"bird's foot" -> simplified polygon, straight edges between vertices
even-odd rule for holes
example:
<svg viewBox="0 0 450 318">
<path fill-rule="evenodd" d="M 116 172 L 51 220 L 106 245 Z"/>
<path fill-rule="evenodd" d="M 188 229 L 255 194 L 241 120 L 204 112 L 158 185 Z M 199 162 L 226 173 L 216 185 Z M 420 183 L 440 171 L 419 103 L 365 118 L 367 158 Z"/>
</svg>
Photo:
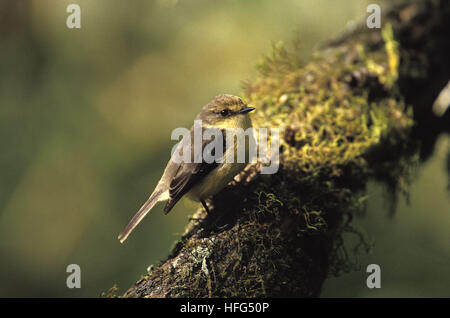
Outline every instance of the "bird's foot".
<svg viewBox="0 0 450 318">
<path fill-rule="evenodd" d="M 206 203 L 204 200 L 201 200 L 201 202 L 207 214 L 210 214 L 210 212 Z"/>
</svg>

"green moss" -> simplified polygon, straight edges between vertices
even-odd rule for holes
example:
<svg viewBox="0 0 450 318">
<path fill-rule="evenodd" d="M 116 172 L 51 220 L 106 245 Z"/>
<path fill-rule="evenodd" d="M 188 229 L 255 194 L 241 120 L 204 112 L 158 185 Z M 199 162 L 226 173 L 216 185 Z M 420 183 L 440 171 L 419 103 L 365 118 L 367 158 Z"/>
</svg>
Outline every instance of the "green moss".
<svg viewBox="0 0 450 318">
<path fill-rule="evenodd" d="M 117 298 L 119 297 L 118 293 L 119 289 L 115 283 L 114 285 L 105 292 L 102 292 L 100 296 L 102 298 Z"/>
<path fill-rule="evenodd" d="M 392 94 L 389 86 L 397 74 L 392 68 L 395 63 L 386 61 L 396 60 L 393 41 L 389 40 L 385 46 L 390 49 L 372 54 L 362 51 L 359 44 L 336 52 L 330 56 L 325 56 L 293 72 L 270 73 L 270 77 L 265 76 L 255 83 L 248 86 L 246 92 L 248 102 L 258 109 L 253 119 L 256 126 L 280 128 L 284 131 L 282 160 L 287 164 L 296 166 L 303 177 L 314 178 L 324 169 L 335 168 L 353 161 L 360 163 L 361 156 L 374 146 L 380 143 L 380 139 L 389 134 L 391 128 L 401 125 L 403 129 L 412 123 L 408 114 L 404 112 L 405 105 Z M 355 54 L 351 63 L 343 63 L 342 59 L 348 59 L 350 54 Z M 378 85 L 379 96 L 374 96 L 373 87 Z"/>
<path fill-rule="evenodd" d="M 281 128 L 283 132 L 280 151 L 282 168 L 280 174 L 285 176 L 281 187 L 276 187 L 276 199 L 272 198 L 275 194 L 258 193 L 258 203 L 252 211 L 256 215 L 272 213 L 280 220 L 279 208 L 283 207 L 289 214 L 300 215 L 296 229 L 299 235 L 321 233 L 328 228 L 326 220 L 332 212 L 336 218 L 364 210 L 364 187 L 369 177 L 379 178 L 386 174 L 385 167 L 377 166 L 370 158 L 378 148 L 382 148 L 389 144 L 389 151 L 396 149 L 398 154 L 405 152 L 402 148 L 413 124 L 412 112 L 398 96 L 396 84 L 399 57 L 398 46 L 393 37 L 392 26 L 386 25 L 382 30 L 383 47 L 375 49 L 365 47 L 358 41 L 316 54 L 312 62 L 298 69 L 291 67 L 300 64 L 295 54 L 280 45 L 274 46 L 272 54 L 264 60 L 264 65 L 259 67 L 265 71 L 257 81 L 247 85 L 245 92 L 247 101 L 258 109 L 253 118 L 255 127 Z M 401 161 L 393 158 L 383 163 L 391 165 L 389 181 L 397 180 L 395 187 L 407 185 L 411 160 Z M 334 229 L 336 237 L 340 237 L 344 231 L 354 233 L 362 240 L 358 246 L 368 246 L 360 233 L 347 224 Z M 348 253 L 338 261 L 337 252 L 333 256 L 333 272 L 340 272 L 339 266 L 348 267 Z M 337 238 L 335 251 L 342 250 L 343 246 Z M 264 204 L 260 203 L 261 194 L 269 197 Z M 296 189 L 289 188 L 287 184 L 295 185 Z M 278 233 L 272 233 L 272 237 L 276 237 Z"/>
</svg>

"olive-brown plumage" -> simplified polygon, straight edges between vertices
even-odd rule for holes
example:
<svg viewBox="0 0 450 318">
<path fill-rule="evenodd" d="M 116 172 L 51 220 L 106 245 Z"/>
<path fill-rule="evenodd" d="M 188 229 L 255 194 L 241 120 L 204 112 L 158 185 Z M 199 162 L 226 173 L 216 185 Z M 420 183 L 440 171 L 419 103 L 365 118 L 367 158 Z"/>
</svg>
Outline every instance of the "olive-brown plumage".
<svg viewBox="0 0 450 318">
<path fill-rule="evenodd" d="M 222 189 L 245 167 L 246 163 L 232 162 L 225 160 L 221 162 L 207 162 L 202 159 L 199 163 L 192 159 L 188 162 L 180 162 L 172 156 L 167 165 L 161 178 L 156 187 L 148 199 L 120 234 L 119 239 L 122 243 L 145 216 L 158 202 L 166 202 L 163 213 L 167 214 L 182 197 L 186 196 L 196 201 L 200 201 L 207 210 L 207 207 L 204 200 L 216 194 Z M 202 108 L 201 112 L 197 115 L 196 120 L 201 120 L 202 130 L 215 129 L 225 134 L 227 129 L 241 128 L 245 130 L 252 127 L 251 121 L 248 113 L 254 109 L 246 105 L 241 98 L 231 95 L 223 94 L 217 96 Z M 236 144 L 233 142 L 228 145 L 224 137 L 221 144 L 223 148 L 223 157 L 234 156 L 236 151 Z M 190 138 L 183 137 L 176 151 L 185 147 L 193 147 L 192 143 L 194 131 L 194 126 L 190 131 Z M 212 140 L 202 140 L 202 154 L 204 147 Z"/>
</svg>

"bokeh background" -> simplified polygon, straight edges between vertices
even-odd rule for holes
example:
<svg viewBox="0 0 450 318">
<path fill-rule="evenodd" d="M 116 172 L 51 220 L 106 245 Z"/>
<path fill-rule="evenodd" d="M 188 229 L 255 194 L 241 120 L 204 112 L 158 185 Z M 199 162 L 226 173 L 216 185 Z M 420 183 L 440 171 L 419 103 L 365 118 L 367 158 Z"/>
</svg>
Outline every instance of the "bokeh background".
<svg viewBox="0 0 450 318">
<path fill-rule="evenodd" d="M 161 207 L 157 207 L 122 246 L 116 236 L 145 200 L 159 179 L 174 143 L 169 136 L 174 127 L 191 127 L 192 120 L 202 106 L 218 93 L 241 94 L 242 81 L 254 79 L 257 75 L 255 66 L 260 58 L 269 52 L 272 43 L 299 38 L 305 60 L 319 43 L 335 35 L 350 23 L 364 19 L 369 1 L 295 0 L 191 0 L 128 1 L 116 0 L 1 0 L 0 8 L 0 297 L 97 297 L 116 283 L 122 293 L 143 274 L 148 266 L 165 257 L 174 241 L 179 237 L 195 204 L 182 200 L 169 215 L 163 216 Z M 420 169 L 411 189 L 410 205 L 401 199 L 394 217 L 389 219 L 381 185 L 370 184 L 367 214 L 355 222 L 375 243 L 372 254 L 360 257 L 361 269 L 326 281 L 323 295 L 328 297 L 351 296 L 450 296 L 450 202 L 445 165 L 450 138 L 445 135 L 439 139 L 435 153 Z M 370 263 L 380 264 L 382 271 L 382 289 L 367 290 L 365 266 Z M 82 289 L 67 289 L 67 264 L 80 264 L 82 277 Z M 81 6 L 81 29 L 68 29 L 66 7 L 73 2 Z"/>
</svg>

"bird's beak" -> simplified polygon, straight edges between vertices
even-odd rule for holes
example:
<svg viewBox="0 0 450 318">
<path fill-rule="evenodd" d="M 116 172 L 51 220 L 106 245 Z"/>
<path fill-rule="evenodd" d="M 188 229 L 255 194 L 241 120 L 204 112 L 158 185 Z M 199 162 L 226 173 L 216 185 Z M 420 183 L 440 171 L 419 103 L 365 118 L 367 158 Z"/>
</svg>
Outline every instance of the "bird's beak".
<svg viewBox="0 0 450 318">
<path fill-rule="evenodd" d="M 251 107 L 245 106 L 247 107 L 244 107 L 240 110 L 239 111 L 240 114 L 244 114 L 252 111 L 256 108 L 252 107 Z"/>
</svg>

